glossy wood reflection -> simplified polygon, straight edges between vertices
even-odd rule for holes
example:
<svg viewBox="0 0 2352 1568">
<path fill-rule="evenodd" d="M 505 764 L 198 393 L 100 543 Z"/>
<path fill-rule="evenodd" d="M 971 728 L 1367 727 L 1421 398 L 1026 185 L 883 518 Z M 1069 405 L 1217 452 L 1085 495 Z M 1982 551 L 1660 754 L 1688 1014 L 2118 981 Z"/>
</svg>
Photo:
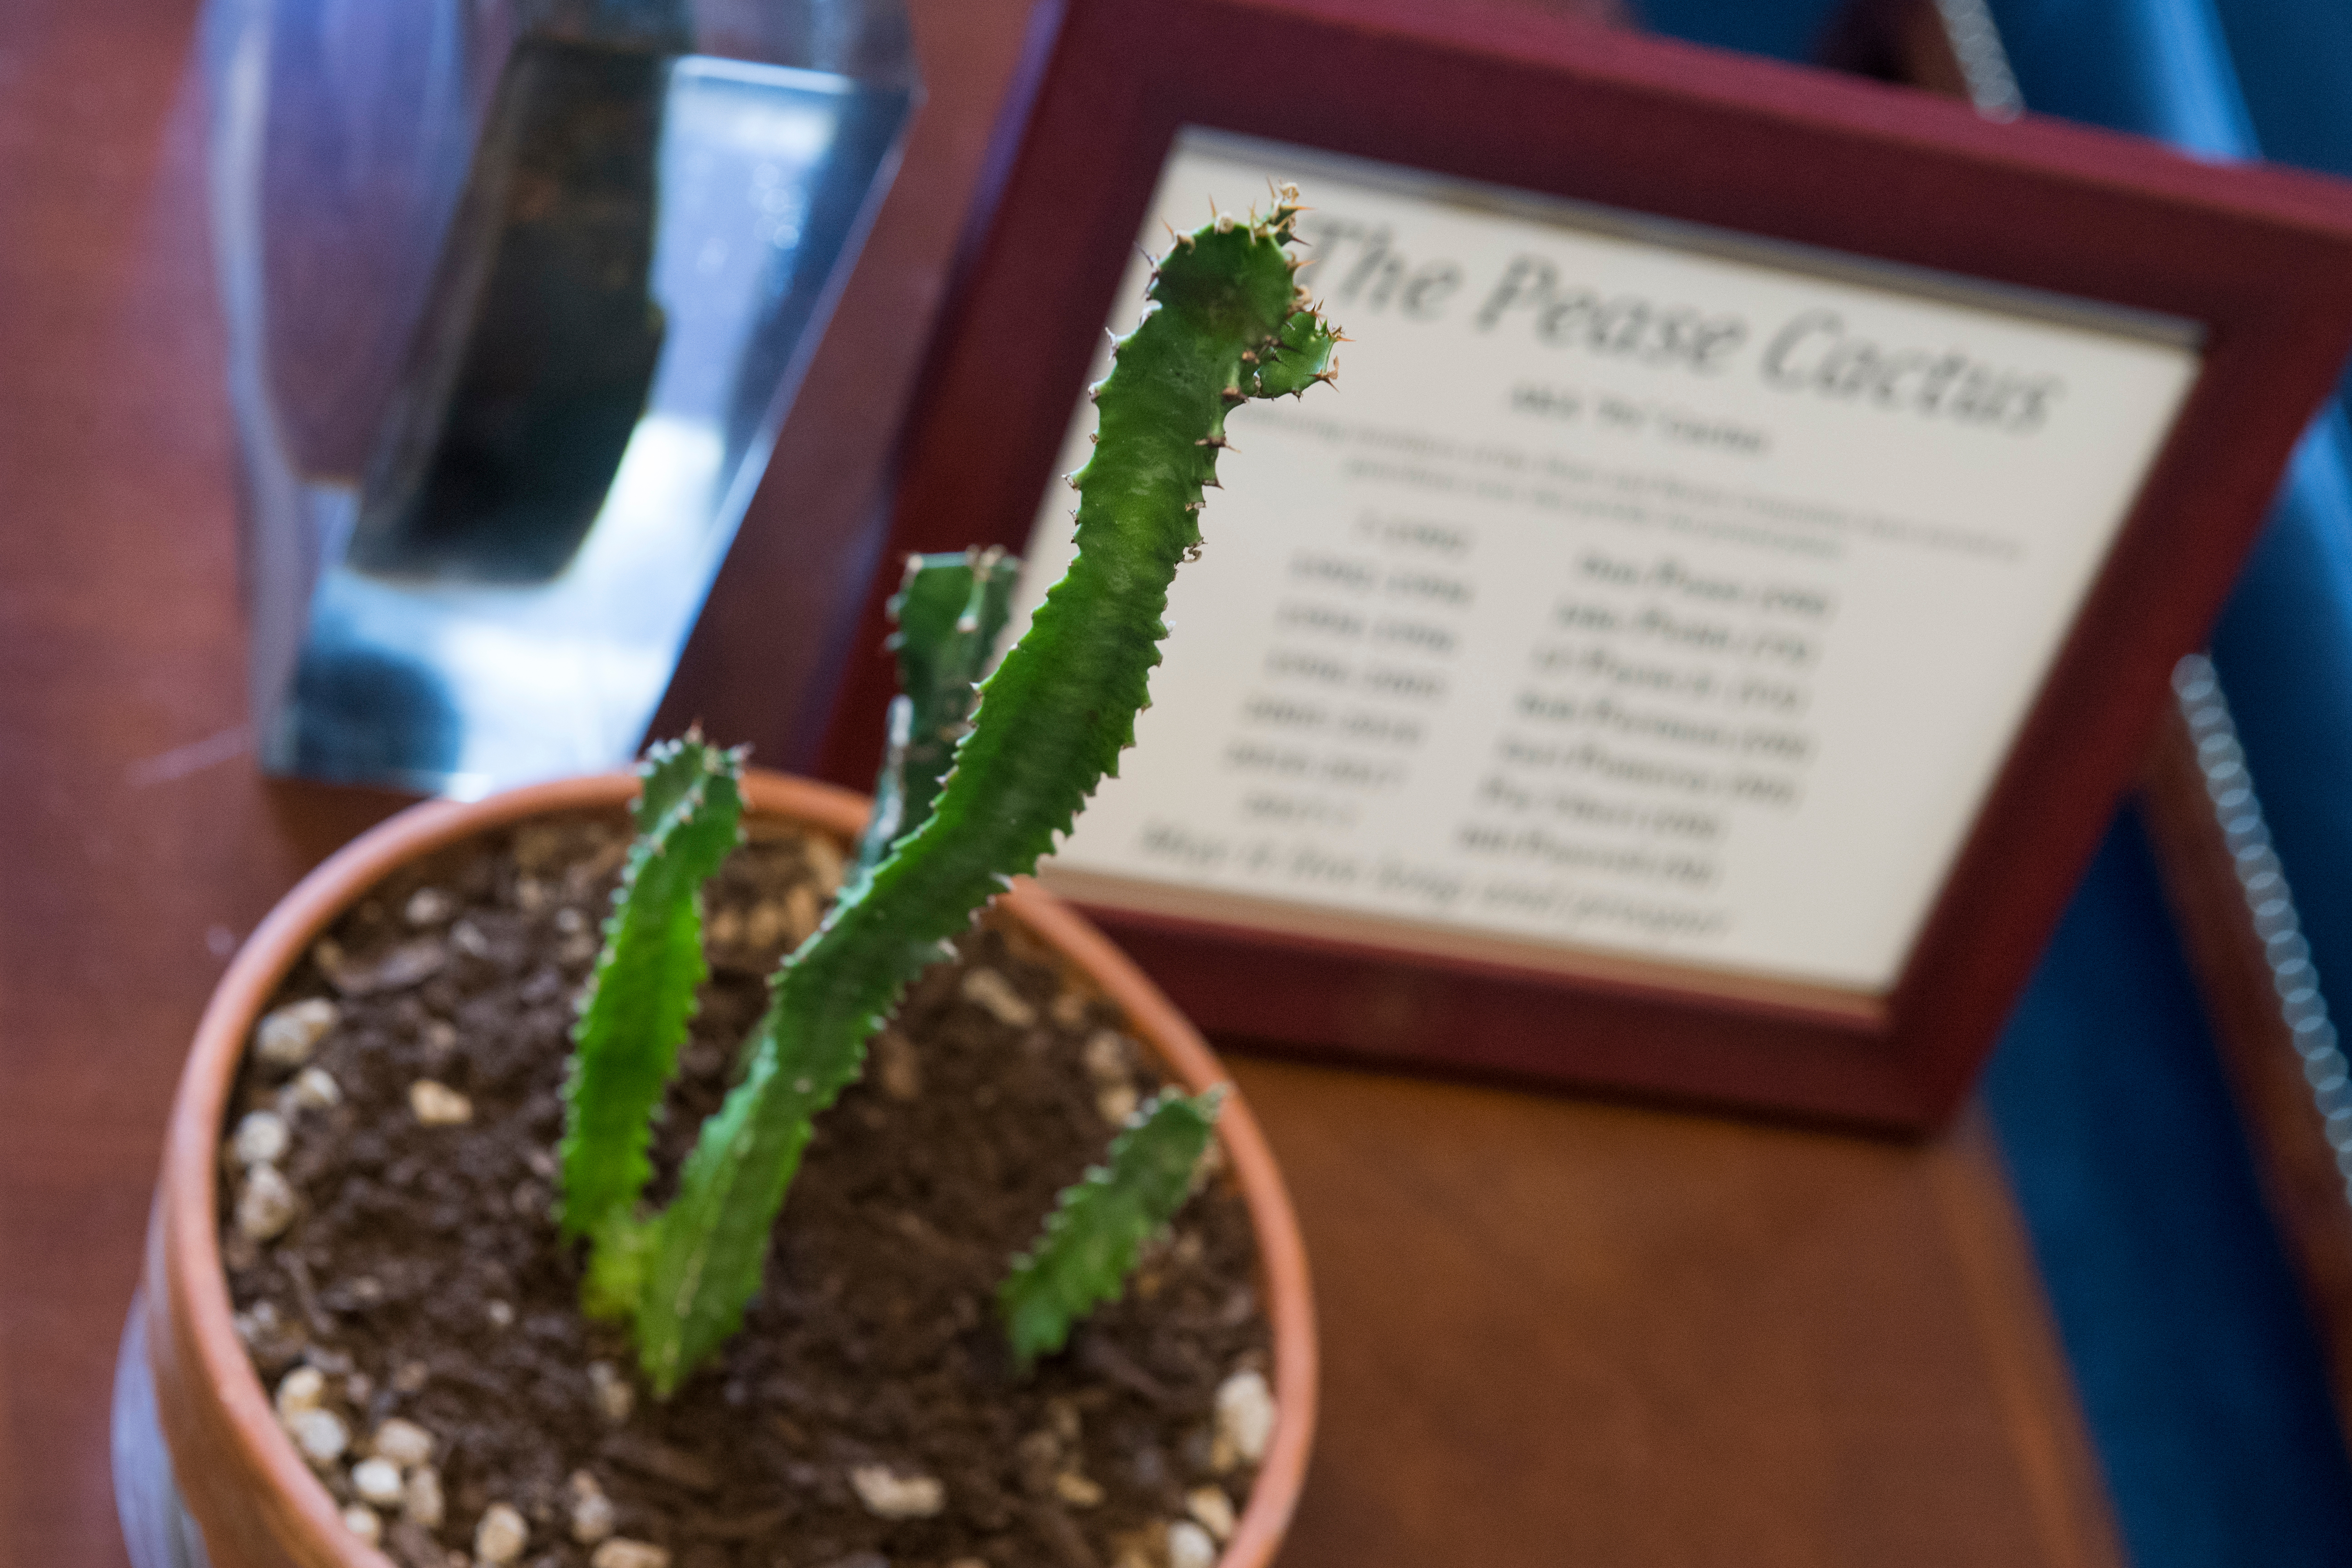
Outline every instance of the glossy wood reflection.
<svg viewBox="0 0 2352 1568">
<path fill-rule="evenodd" d="M 1291 1180 L 1323 1304 L 1325 1420 L 1288 1564 L 1589 1562 L 1619 1564 L 2111 1563 L 2105 1516 L 1987 1142 L 1972 1121 L 1945 1143 L 1918 1148 L 1521 1094 L 1259 1062 L 1236 1066 Z"/>
<path fill-rule="evenodd" d="M 1316 1270 L 1329 1368 L 1321 1444 L 1286 1562 L 1302 1568 L 1472 1563 L 2106 1564 L 2114 1556 L 2069 1396 L 1992 1158 L 1975 1131 L 1921 1148 L 1425 1082 L 1257 1062 L 1241 1068 L 1297 1193 Z M 257 779 L 246 734 L 232 461 L 201 196 L 200 103 L 184 69 L 196 28 L 194 0 L 16 0 L 0 37 L 0 1052 L 15 1121 L 0 1145 L 0 1563 L 120 1568 L 106 1444 L 108 1378 L 136 1265 L 164 1110 L 193 1023 L 229 950 L 302 870 L 397 800 Z M 915 208 L 884 217 L 843 320 L 920 331 L 1025 14 L 1017 0 L 917 0 L 931 95 L 902 186 Z M 877 476 L 918 353 L 902 342 L 886 361 L 827 353 L 845 418 L 800 460 Z M 846 553 L 869 496 L 807 474 L 776 482 L 834 497 L 814 513 Z M 747 563 L 776 561 L 784 511 L 762 503 Z"/>
</svg>

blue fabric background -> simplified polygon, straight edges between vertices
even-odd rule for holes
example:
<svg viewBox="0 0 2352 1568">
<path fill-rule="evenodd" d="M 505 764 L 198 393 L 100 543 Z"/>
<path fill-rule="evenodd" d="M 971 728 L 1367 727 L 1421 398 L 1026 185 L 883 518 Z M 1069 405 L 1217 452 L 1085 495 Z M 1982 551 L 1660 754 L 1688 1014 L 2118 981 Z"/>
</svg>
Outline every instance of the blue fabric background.
<svg viewBox="0 0 2352 1568">
<path fill-rule="evenodd" d="M 1984 1087 L 2114 1496 L 2128 1554 L 2138 1568 L 2352 1564 L 2352 1474 L 2327 1392 L 2320 1349 L 2255 1186 L 2250 1161 L 2138 823 L 2127 811 L 2103 847 L 2003 1039 Z M 2217 161 L 2262 155 L 2352 175 L 2352 4 L 2345 0 L 1990 0 L 2030 109 L 2150 135 Z M 2334 410 L 2306 437 L 2215 639 L 2215 657 L 2322 978 L 2352 989 L 2352 433 Z M 1640 0 L 1652 28 L 1695 40 L 1801 60 L 1811 55 L 1832 7 L 1822 0 Z"/>
</svg>

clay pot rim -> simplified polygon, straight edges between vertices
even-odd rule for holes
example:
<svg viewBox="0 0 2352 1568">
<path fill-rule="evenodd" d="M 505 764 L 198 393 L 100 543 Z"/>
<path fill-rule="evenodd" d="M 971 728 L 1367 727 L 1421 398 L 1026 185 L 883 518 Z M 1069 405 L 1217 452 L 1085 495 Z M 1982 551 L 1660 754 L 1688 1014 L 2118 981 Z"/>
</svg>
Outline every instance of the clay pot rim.
<svg viewBox="0 0 2352 1568">
<path fill-rule="evenodd" d="M 151 1369 L 163 1376 L 158 1355 L 177 1319 L 203 1384 L 218 1394 L 234 1448 L 232 1468 L 264 1479 L 282 1507 L 269 1510 L 310 1540 L 287 1544 L 320 1568 L 394 1568 L 388 1558 L 348 1531 L 332 1498 L 279 1426 L 268 1394 L 236 1333 L 218 1237 L 215 1167 L 227 1093 L 260 1011 L 312 942 L 340 916 L 400 866 L 475 835 L 542 814 L 624 807 L 638 792 L 635 773 L 616 771 L 528 785 L 470 802 L 433 801 L 409 807 L 354 839 L 308 874 L 257 925 L 225 972 L 201 1017 L 171 1111 L 151 1236 L 148 1289 Z M 1265 1568 L 1284 1538 L 1303 1480 L 1316 1417 L 1318 1350 L 1309 1277 L 1295 1214 L 1263 1132 L 1237 1088 L 1226 1099 L 1217 1131 L 1244 1197 L 1257 1239 L 1273 1347 L 1276 1423 L 1248 1501 L 1217 1568 Z M 1085 919 L 1024 877 L 999 899 L 999 905 L 1057 951 L 1127 1014 L 1133 1027 L 1192 1092 L 1230 1079 L 1204 1041 L 1155 985 Z M 870 809 L 867 796 L 811 781 L 751 768 L 744 777 L 747 812 L 804 821 L 854 844 Z"/>
</svg>

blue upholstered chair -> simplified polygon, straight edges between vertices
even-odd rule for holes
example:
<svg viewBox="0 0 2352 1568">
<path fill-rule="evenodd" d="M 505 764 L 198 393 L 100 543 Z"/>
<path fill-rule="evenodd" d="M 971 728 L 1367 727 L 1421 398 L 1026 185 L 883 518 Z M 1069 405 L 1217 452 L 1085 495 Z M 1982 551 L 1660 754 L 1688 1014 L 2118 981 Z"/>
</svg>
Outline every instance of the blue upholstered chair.
<svg viewBox="0 0 2352 1568">
<path fill-rule="evenodd" d="M 1985 1087 L 2105 1469 L 2130 1557 L 2138 1568 L 2289 1567 L 2352 1563 L 2352 1479 L 2315 1334 L 2258 1194 L 2248 1154 L 2137 815 L 2127 809 L 2112 830 L 2002 1042 Z M 2215 640 L 2215 660 L 2325 987 L 2331 981 L 2339 1013 L 2352 1006 L 2352 437 L 2340 407 L 2328 412 L 2307 437 Z M 2263 156 L 2352 176 L 2352 6 L 2340 0 L 1990 0 L 2029 108 L 2154 136 L 2217 161 Z M 1811 55 L 1832 7 L 1822 0 L 1638 0 L 1651 27 L 1699 41 L 1801 59 Z"/>
</svg>

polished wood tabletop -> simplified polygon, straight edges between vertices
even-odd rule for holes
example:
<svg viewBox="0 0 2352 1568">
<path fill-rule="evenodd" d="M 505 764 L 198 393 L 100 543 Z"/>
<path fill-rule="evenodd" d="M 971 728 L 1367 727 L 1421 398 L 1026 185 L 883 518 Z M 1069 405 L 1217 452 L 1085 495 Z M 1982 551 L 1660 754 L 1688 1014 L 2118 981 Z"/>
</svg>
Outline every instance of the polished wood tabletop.
<svg viewBox="0 0 2352 1568">
<path fill-rule="evenodd" d="M 2117 1561 L 2106 1506 L 1994 1152 L 1978 1121 L 1917 1146 L 1675 1112 L 1255 1060 L 1234 1064 L 1294 1186 L 1318 1282 L 1328 1370 L 1321 1439 L 1286 1563 L 1300 1568 L 1470 1563 L 2101 1566 Z M 229 952 L 295 877 L 398 799 L 260 778 L 252 763 L 237 586 L 235 472 L 201 187 L 203 121 L 193 0 L 13 0 L 0 16 L 0 1062 L 11 1121 L 0 1142 L 0 1563 L 57 1568 L 121 1563 L 108 1467 L 108 1390 L 170 1094 L 191 1026 Z M 916 0 L 929 98 L 902 177 L 812 384 L 828 389 L 790 430 L 694 658 L 743 658 L 766 572 L 849 550 L 875 485 L 1024 22 L 1021 0 Z M 814 632 L 773 658 L 780 693 L 813 678 Z M 714 712 L 713 723 L 788 747 L 788 721 Z"/>
</svg>

